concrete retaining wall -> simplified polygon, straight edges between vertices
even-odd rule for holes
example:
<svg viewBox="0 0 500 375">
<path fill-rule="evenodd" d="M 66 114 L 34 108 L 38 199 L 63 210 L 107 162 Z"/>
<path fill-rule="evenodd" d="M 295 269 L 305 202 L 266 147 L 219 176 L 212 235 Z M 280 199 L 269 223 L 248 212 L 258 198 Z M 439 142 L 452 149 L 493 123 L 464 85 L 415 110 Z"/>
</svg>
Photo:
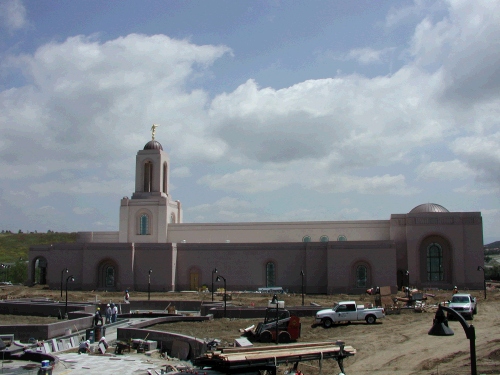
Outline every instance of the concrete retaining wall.
<svg viewBox="0 0 500 375">
<path fill-rule="evenodd" d="M 160 331 L 139 329 L 137 328 L 117 328 L 117 340 L 128 342 L 134 339 L 148 340 L 157 341 L 157 348 L 164 352 L 166 351 L 169 356 L 184 360 L 191 360 L 203 354 L 207 349 L 204 340 L 199 339 L 188 336 Z"/>
</svg>

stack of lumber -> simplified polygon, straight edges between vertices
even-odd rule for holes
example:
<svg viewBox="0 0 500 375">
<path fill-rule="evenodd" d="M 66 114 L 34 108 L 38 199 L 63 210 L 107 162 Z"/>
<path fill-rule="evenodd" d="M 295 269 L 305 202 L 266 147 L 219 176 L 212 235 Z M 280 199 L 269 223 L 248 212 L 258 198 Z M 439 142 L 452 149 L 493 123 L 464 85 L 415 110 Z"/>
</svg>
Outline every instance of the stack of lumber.
<svg viewBox="0 0 500 375">
<path fill-rule="evenodd" d="M 205 353 L 204 355 L 193 360 L 194 365 L 200 367 L 209 367 L 213 369 L 228 371 L 235 371 L 243 368 L 248 369 L 252 368 L 256 369 L 268 366 L 275 366 L 285 363 L 327 359 L 328 358 L 344 358 L 354 355 L 357 351 L 351 346 L 344 346 L 343 342 L 320 342 L 318 343 L 297 344 L 274 346 L 268 346 L 236 348 L 220 348 L 214 351 Z"/>
</svg>

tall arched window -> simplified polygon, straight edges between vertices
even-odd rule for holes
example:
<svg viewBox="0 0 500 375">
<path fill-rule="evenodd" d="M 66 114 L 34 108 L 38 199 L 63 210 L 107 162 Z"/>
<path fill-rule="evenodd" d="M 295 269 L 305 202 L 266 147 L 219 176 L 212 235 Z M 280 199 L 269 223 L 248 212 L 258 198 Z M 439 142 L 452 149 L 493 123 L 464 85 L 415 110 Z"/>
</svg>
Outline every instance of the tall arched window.
<svg viewBox="0 0 500 375">
<path fill-rule="evenodd" d="M 302 241 L 305 242 L 311 242 L 311 237 L 308 235 L 307 235 L 303 237 Z"/>
<path fill-rule="evenodd" d="M 266 287 L 275 287 L 276 285 L 275 264 L 272 262 L 268 262 L 266 265 Z"/>
<path fill-rule="evenodd" d="M 140 218 L 139 233 L 141 235 L 148 235 L 149 233 L 149 218 L 147 214 L 142 214 Z"/>
<path fill-rule="evenodd" d="M 443 254 L 441 246 L 437 243 L 431 243 L 427 249 L 427 281 L 443 281 Z"/>
<path fill-rule="evenodd" d="M 162 190 L 165 194 L 167 193 L 168 179 L 167 181 L 168 177 L 167 172 L 168 172 L 167 163 L 164 163 L 163 168 L 163 186 Z"/>
<path fill-rule="evenodd" d="M 105 270 L 105 286 L 108 287 L 114 287 L 115 285 L 115 272 L 114 267 L 110 266 L 107 266 Z"/>
<path fill-rule="evenodd" d="M 347 239 L 345 235 L 342 235 L 338 236 L 338 241 L 347 241 Z"/>
<path fill-rule="evenodd" d="M 153 165 L 151 161 L 147 161 L 144 165 L 144 192 L 152 192 L 152 188 L 153 170 Z"/>
<path fill-rule="evenodd" d="M 329 237 L 325 235 L 322 235 L 320 238 L 320 242 L 327 242 L 329 241 Z"/>
<path fill-rule="evenodd" d="M 368 277 L 367 267 L 363 265 L 358 265 L 356 269 L 356 287 L 363 287 L 363 288 L 367 287 L 367 275 Z"/>
</svg>

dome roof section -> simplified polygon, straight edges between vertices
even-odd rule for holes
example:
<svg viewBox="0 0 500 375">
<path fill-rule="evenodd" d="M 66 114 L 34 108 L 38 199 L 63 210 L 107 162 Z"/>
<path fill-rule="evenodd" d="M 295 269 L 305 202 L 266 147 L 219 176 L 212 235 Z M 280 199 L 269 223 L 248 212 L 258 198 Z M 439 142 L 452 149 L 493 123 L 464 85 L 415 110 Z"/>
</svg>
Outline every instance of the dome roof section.
<svg viewBox="0 0 500 375">
<path fill-rule="evenodd" d="M 159 142 L 155 140 L 151 140 L 144 146 L 144 150 L 162 150 L 163 152 L 163 148 L 162 146 Z"/>
<path fill-rule="evenodd" d="M 432 203 L 426 203 L 417 206 L 410 211 L 410 213 L 427 213 L 432 212 L 436 213 L 443 212 L 449 212 L 446 208 L 438 204 Z"/>
</svg>

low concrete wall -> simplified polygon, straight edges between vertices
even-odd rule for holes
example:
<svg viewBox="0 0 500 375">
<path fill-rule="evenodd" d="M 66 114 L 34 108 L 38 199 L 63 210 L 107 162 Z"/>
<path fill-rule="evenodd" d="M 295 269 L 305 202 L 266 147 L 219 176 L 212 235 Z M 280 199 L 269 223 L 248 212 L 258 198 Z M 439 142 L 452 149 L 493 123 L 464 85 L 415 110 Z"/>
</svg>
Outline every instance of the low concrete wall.
<svg viewBox="0 0 500 375">
<path fill-rule="evenodd" d="M 245 319 L 264 318 L 266 314 L 266 307 L 243 307 L 229 306 L 226 306 L 226 317 L 233 319 Z M 291 314 L 301 317 L 306 317 L 315 316 L 316 312 L 327 307 L 309 306 L 291 307 L 286 307 L 287 310 L 291 312 Z M 210 314 L 214 315 L 214 318 L 224 318 L 224 307 L 222 306 L 204 305 L 201 308 L 200 314 L 204 316 Z"/>
<path fill-rule="evenodd" d="M 164 352 L 166 351 L 169 356 L 181 359 L 182 360 L 191 360 L 203 354 L 208 348 L 203 340 L 188 336 L 160 331 L 139 329 L 137 328 L 117 328 L 117 340 L 128 342 L 134 339 L 157 341 L 157 348 Z"/>
<path fill-rule="evenodd" d="M 21 299 L 19 300 L 0 300 L 0 314 L 20 315 L 41 316 L 55 316 L 53 317 L 63 316 L 66 310 L 66 302 L 58 302 L 50 300 L 28 299 Z M 87 303 L 83 304 L 79 303 L 72 303 L 68 302 L 67 309 L 68 315 L 72 312 L 77 311 L 93 313 L 95 308 L 93 305 Z"/>
<path fill-rule="evenodd" d="M 33 338 L 42 341 L 65 335 L 68 329 L 75 333 L 75 329 L 85 332 L 85 329 L 92 327 L 93 316 L 87 316 L 81 318 L 70 320 L 62 320 L 58 322 L 47 324 L 12 325 L 0 325 L 0 334 L 14 334 L 14 339 L 23 342 L 28 342 L 29 338 Z"/>
</svg>

